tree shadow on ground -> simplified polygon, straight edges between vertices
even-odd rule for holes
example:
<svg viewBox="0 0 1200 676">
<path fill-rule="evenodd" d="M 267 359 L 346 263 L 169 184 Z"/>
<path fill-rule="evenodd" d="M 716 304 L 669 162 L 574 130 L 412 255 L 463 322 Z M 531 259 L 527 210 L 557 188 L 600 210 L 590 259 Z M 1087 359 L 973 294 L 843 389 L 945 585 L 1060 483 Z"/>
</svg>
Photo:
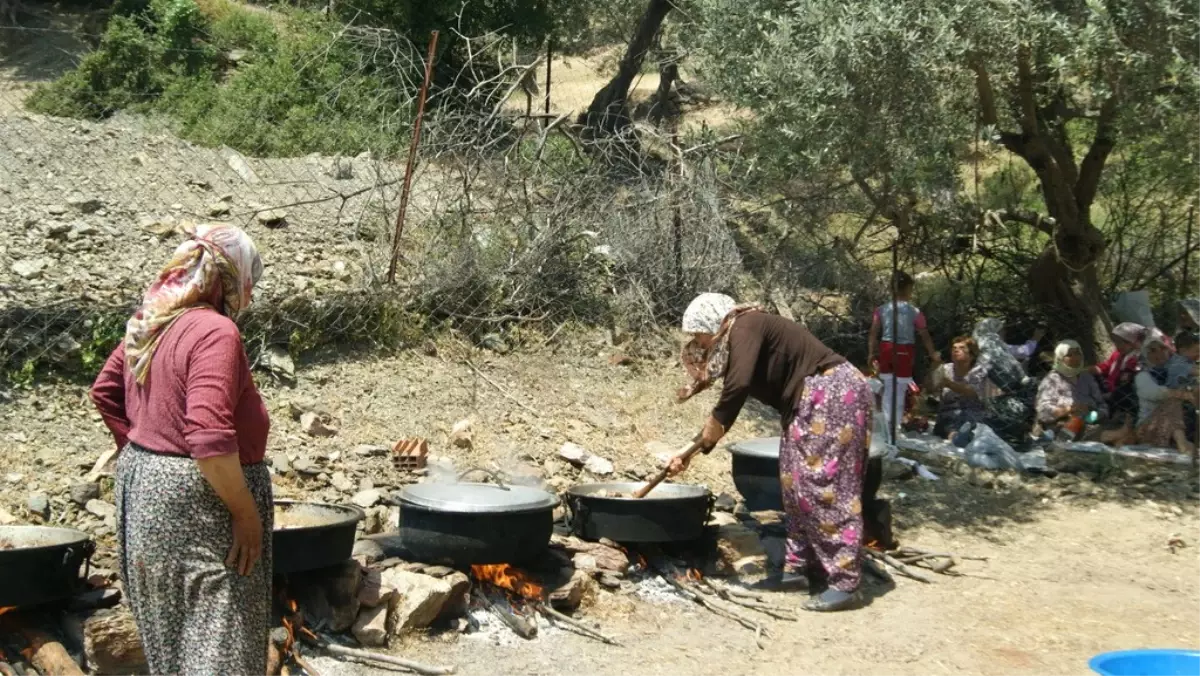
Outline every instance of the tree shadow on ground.
<svg viewBox="0 0 1200 676">
<path fill-rule="evenodd" d="M 7 80 L 30 83 L 53 80 L 75 66 L 83 54 L 90 50 L 90 43 L 98 39 L 97 33 L 102 27 L 103 11 L 88 10 L 24 1 L 20 3 L 16 25 L 0 24 L 0 69 Z M 0 17 L 0 22 L 8 21 L 8 17 Z"/>
<path fill-rule="evenodd" d="M 1097 472 L 1090 465 L 1069 467 L 1051 476 L 973 470 L 964 466 L 937 470 L 939 481 L 912 479 L 885 482 L 880 494 L 891 500 L 893 518 L 898 530 L 934 525 L 950 529 L 959 529 L 986 537 L 1008 526 L 1036 522 L 1051 505 L 1062 503 L 1085 505 L 1107 502 L 1130 506 L 1141 506 L 1151 502 L 1176 513 L 1186 510 L 1195 510 L 1200 497 L 1190 468 L 1179 466 L 1152 466 L 1148 463 L 1130 463 Z"/>
</svg>

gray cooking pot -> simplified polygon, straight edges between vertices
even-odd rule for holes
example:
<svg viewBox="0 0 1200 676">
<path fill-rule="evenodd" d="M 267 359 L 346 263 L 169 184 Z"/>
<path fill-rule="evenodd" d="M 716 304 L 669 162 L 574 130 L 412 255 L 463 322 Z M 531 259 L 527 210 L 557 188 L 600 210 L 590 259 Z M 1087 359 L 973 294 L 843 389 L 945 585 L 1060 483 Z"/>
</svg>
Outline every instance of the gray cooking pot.
<svg viewBox="0 0 1200 676">
<path fill-rule="evenodd" d="M 754 439 L 733 443 L 728 446 L 732 460 L 732 473 L 735 486 L 742 496 L 748 510 L 753 511 L 783 510 L 780 477 L 779 453 L 781 437 L 767 437 Z"/>
<path fill-rule="evenodd" d="M 461 566 L 502 563 L 519 564 L 534 561 L 543 554 L 549 542 L 553 527 L 553 510 L 559 501 L 554 495 L 536 488 L 464 482 L 460 483 L 429 483 L 407 486 L 399 492 L 401 517 L 400 544 L 415 560 Z"/>
</svg>

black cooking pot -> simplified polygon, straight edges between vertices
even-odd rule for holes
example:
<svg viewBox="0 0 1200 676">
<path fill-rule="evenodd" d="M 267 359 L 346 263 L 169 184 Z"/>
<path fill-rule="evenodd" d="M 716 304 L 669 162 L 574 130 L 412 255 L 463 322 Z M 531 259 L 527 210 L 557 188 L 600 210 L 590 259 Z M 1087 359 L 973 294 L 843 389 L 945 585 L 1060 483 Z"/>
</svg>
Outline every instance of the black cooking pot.
<svg viewBox="0 0 1200 676">
<path fill-rule="evenodd" d="M 728 445 L 732 458 L 732 473 L 735 486 L 741 495 L 748 510 L 753 511 L 783 510 L 780 476 L 779 454 L 781 438 L 777 437 L 752 439 Z"/>
<path fill-rule="evenodd" d="M 364 512 L 352 506 L 282 500 L 275 500 L 275 521 L 273 533 L 273 573 L 290 573 L 320 568 L 340 563 L 351 557 L 355 540 L 357 522 L 364 518 Z"/>
<path fill-rule="evenodd" d="M 547 548 L 553 529 L 553 509 L 559 502 L 553 494 L 531 487 L 462 482 L 458 483 L 430 483 L 406 486 L 399 493 L 401 519 L 400 545 L 416 560 L 462 567 L 479 564 L 510 563 L 516 565 L 535 561 Z"/>
<path fill-rule="evenodd" d="M 95 545 L 86 533 L 71 529 L 36 526 L 0 526 L 0 607 L 13 606 L 29 606 L 67 598 L 81 591 L 83 584 L 79 574 L 80 565 L 94 553 Z"/>
<path fill-rule="evenodd" d="M 639 483 L 624 482 L 584 484 L 572 487 L 567 492 L 571 529 L 579 538 L 594 541 L 604 537 L 617 542 L 638 543 L 655 543 L 689 541 L 700 537 L 709 518 L 713 501 L 712 493 L 703 486 L 679 484 L 660 484 L 642 499 L 627 497 L 645 484 Z"/>
</svg>

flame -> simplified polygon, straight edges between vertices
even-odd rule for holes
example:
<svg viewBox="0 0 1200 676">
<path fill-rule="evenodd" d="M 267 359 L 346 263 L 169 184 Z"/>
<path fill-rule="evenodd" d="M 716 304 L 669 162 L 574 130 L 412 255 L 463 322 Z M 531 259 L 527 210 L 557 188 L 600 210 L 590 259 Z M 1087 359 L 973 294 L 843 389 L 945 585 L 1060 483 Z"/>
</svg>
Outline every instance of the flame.
<svg viewBox="0 0 1200 676">
<path fill-rule="evenodd" d="M 286 630 L 288 635 L 285 643 L 280 649 L 281 656 L 286 656 L 291 654 L 295 640 L 295 629 L 292 617 L 296 616 L 298 609 L 298 605 L 294 599 L 289 599 L 286 604 L 290 611 L 291 616 L 285 616 L 281 618 L 282 625 Z M 301 630 L 305 629 L 301 626 Z"/>
<path fill-rule="evenodd" d="M 695 568 L 689 568 L 686 573 L 686 578 L 691 581 L 699 581 L 703 578 L 702 574 L 700 570 Z"/>
<path fill-rule="evenodd" d="M 16 606 L 9 606 L 7 607 L 0 607 L 0 617 L 9 612 L 16 610 Z"/>
<path fill-rule="evenodd" d="M 472 575 L 478 580 L 485 581 L 507 590 L 527 599 L 540 600 L 543 594 L 543 588 L 539 585 L 530 581 L 519 571 L 508 564 L 486 564 L 471 566 Z"/>
</svg>

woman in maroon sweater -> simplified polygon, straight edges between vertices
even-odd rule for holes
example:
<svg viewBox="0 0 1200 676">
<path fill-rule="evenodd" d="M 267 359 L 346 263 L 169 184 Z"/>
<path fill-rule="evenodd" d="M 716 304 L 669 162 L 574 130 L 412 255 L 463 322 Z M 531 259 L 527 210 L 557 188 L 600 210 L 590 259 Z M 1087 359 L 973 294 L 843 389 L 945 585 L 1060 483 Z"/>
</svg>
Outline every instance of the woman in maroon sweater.
<svg viewBox="0 0 1200 676">
<path fill-rule="evenodd" d="M 783 575 L 772 586 L 808 591 L 811 578 L 827 580 L 829 588 L 803 606 L 808 610 L 827 611 L 847 609 L 858 604 L 863 536 L 862 496 L 872 409 L 872 393 L 863 375 L 799 324 L 762 311 L 756 306 L 736 306 L 732 298 L 718 294 L 702 294 L 690 303 L 683 317 L 683 331 L 694 337 L 685 351 L 684 362 L 694 382 L 678 394 L 684 401 L 723 377 L 722 392 L 699 437 L 706 452 L 711 451 L 734 423 L 749 396 L 779 410 L 784 431 L 780 452 L 780 467 L 787 532 L 787 548 Z M 673 459 L 670 470 L 677 474 L 688 466 L 684 455 Z"/>
<path fill-rule="evenodd" d="M 242 230 L 228 225 L 196 226 L 146 293 L 139 309 L 128 322 L 125 338 L 108 359 L 92 389 L 92 399 L 121 450 L 116 475 L 120 569 L 152 674 L 264 674 L 269 626 L 272 524 L 273 513 L 270 477 L 263 461 L 269 425 L 267 412 L 251 378 L 247 357 L 234 319 L 248 304 L 263 267 L 253 243 Z"/>
</svg>

